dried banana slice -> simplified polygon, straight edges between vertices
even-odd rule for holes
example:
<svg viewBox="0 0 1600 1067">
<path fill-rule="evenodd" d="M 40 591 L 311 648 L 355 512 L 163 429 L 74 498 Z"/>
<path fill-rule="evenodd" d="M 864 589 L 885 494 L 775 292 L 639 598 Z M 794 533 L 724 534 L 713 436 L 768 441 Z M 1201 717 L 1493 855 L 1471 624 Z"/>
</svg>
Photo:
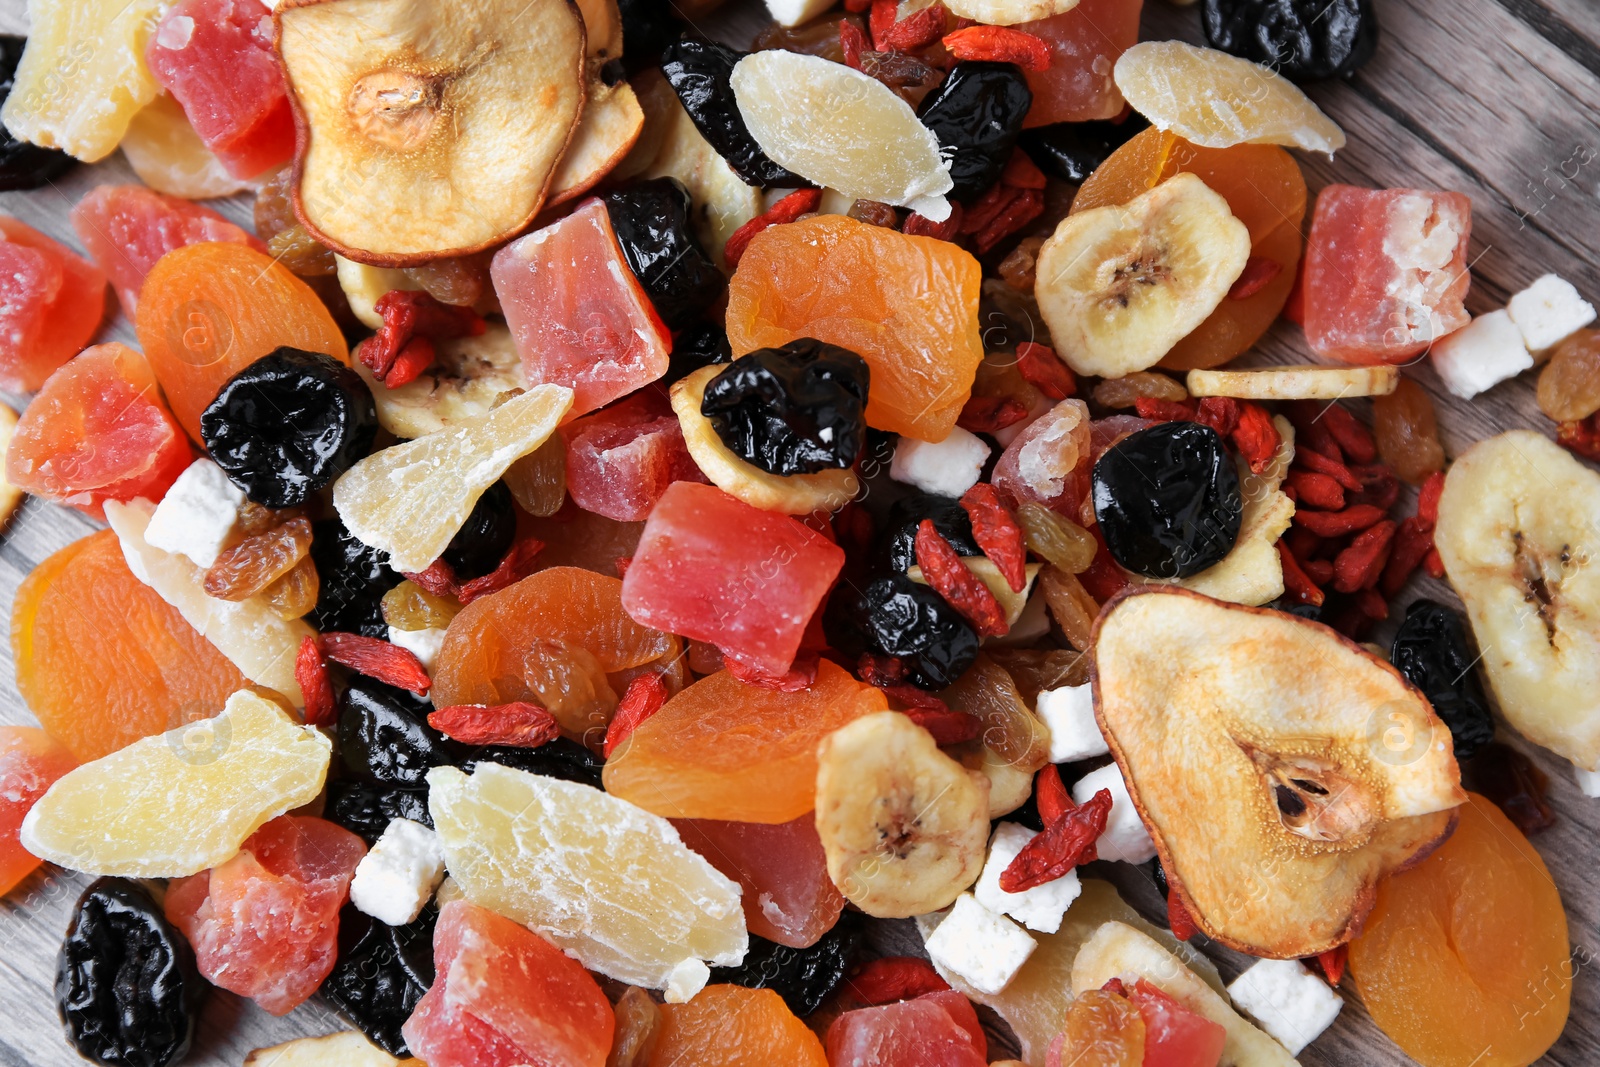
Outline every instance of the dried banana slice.
<svg viewBox="0 0 1600 1067">
<path fill-rule="evenodd" d="M 524 367 L 507 325 L 494 319 L 483 335 L 435 341 L 436 359 L 431 371 L 401 386 L 389 388 L 378 382 L 365 365 L 357 362 L 354 367 L 371 388 L 381 426 L 401 439 L 418 438 L 487 413 L 528 389 Z"/>
<path fill-rule="evenodd" d="M 1186 387 L 1192 397 L 1226 397 L 1255 400 L 1336 400 L 1350 397 L 1388 395 L 1398 386 L 1400 368 L 1393 366 L 1332 367 L 1307 365 L 1279 367 L 1257 370 L 1193 370 L 1188 373 Z"/>
</svg>

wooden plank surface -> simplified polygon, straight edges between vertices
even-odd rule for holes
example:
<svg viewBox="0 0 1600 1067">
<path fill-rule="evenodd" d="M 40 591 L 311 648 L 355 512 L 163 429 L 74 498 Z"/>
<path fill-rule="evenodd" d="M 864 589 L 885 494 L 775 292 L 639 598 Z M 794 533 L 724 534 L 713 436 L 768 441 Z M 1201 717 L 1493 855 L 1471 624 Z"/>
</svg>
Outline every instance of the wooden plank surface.
<svg viewBox="0 0 1600 1067">
<path fill-rule="evenodd" d="M 1571 280 L 1592 300 L 1600 297 L 1600 12 L 1593 0 L 1377 0 L 1384 32 L 1377 58 L 1348 82 L 1314 87 L 1310 94 L 1345 128 L 1350 142 L 1333 161 L 1301 156 L 1312 189 L 1337 180 L 1362 185 L 1445 188 L 1473 198 L 1473 287 L 1467 303 L 1475 313 L 1493 309 L 1538 275 L 1553 269 Z M 55 953 L 73 901 L 86 879 L 47 866 L 0 902 L 0 1067 L 53 1067 L 81 1062 L 62 1040 L 51 993 Z M 1545 769 L 1560 823 L 1534 840 L 1567 904 L 1576 975 L 1567 1032 L 1540 1063 L 1572 1067 L 1600 1064 L 1600 986 L 1592 966 L 1600 949 L 1600 891 L 1591 875 L 1600 833 L 1600 802 L 1583 799 L 1566 764 L 1512 736 L 1505 736 Z M 278 1020 L 231 994 L 215 991 L 207 1003 L 192 1064 L 239 1064 L 248 1050 L 296 1036 L 343 1030 L 344 1024 L 317 1000 Z M 1453 457 L 1476 441 L 1514 426 L 1553 431 L 1533 404 L 1531 375 L 1467 403 L 1444 394 L 1426 363 L 1410 369 L 1436 398 L 1446 450 Z M 65 509 L 29 500 L 0 538 L 0 611 L 8 618 L 16 585 L 47 554 L 93 530 L 94 524 Z M 75 247 L 65 211 L 97 184 L 135 180 L 119 155 L 100 165 L 78 168 L 55 186 L 34 193 L 0 193 L 0 209 Z M 1300 1057 L 1307 1065 L 1397 1065 L 1409 1062 L 1372 1024 L 1346 985 L 1346 1008 L 1335 1026 Z M 1148 0 L 1143 37 L 1200 40 L 1196 9 Z M 1162 904 L 1146 868 L 1097 863 L 1093 874 L 1114 879 L 1137 907 L 1159 921 Z M 1243 363 L 1304 362 L 1306 355 L 1300 331 L 1281 323 Z M 17 695 L 8 647 L 0 655 L 0 723 L 33 721 Z M 916 951 L 917 942 L 907 923 L 876 923 L 868 941 L 878 953 Z M 23 32 L 27 23 L 21 0 L 0 0 L 0 32 Z M 720 16 L 706 28 L 732 38 L 748 32 L 752 11 L 741 17 Z M 1236 954 L 1207 945 L 1227 978 L 1248 962 Z M 1455 599 L 1445 584 L 1424 580 L 1404 595 Z M 233 220 L 250 225 L 247 199 L 215 205 Z M 102 339 L 134 340 L 127 322 L 108 321 Z"/>
</svg>

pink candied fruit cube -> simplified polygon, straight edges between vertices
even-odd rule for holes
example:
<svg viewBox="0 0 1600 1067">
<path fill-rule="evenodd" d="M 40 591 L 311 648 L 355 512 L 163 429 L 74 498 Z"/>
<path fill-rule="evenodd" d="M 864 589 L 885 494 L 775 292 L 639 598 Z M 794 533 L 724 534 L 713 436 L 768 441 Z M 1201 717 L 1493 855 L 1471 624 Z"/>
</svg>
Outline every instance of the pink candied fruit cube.
<svg viewBox="0 0 1600 1067">
<path fill-rule="evenodd" d="M 621 522 L 644 521 L 667 487 L 675 481 L 707 481 L 687 451 L 679 420 L 658 392 L 647 390 L 561 427 L 566 446 L 567 490 L 579 508 Z"/>
<path fill-rule="evenodd" d="M 1081 400 L 1067 399 L 1060 402 L 1032 422 L 1004 449 L 993 471 L 992 483 L 1013 507 L 1033 501 L 1079 522 L 1080 508 L 1088 492 L 1091 466 L 1091 419 L 1086 405 Z"/>
<path fill-rule="evenodd" d="M 1408 189 L 1368 189 L 1332 184 L 1319 193 L 1309 234 L 1304 265 L 1304 328 L 1311 350 L 1329 358 L 1356 364 L 1401 363 L 1421 353 L 1434 341 L 1465 325 L 1470 318 L 1462 302 L 1470 283 L 1467 254 L 1472 202 L 1461 193 Z"/>
<path fill-rule="evenodd" d="M 783 675 L 791 666 L 807 626 L 844 564 L 844 553 L 837 545 L 788 516 L 757 509 L 712 486 L 678 481 L 669 486 L 650 515 L 623 582 L 622 601 L 627 614 L 641 624 L 717 645 L 727 655 L 774 676 Z"/>
<path fill-rule="evenodd" d="M 672 819 L 685 844 L 724 874 L 739 883 L 749 932 L 787 946 L 801 948 L 814 944 L 836 923 L 846 901 L 827 874 L 826 856 L 811 813 L 789 822 L 771 825 L 707 819 Z"/>
<path fill-rule="evenodd" d="M 1014 29 L 1042 38 L 1050 48 L 1052 62 L 1044 71 L 1027 71 L 1025 76 L 1034 98 L 1024 125 L 1030 128 L 1059 122 L 1110 119 L 1122 112 L 1125 102 L 1113 79 L 1113 68 L 1124 51 L 1138 41 L 1142 0 L 1082 0 L 1072 10 L 1040 20 L 1015 25 Z"/>
<path fill-rule="evenodd" d="M 839 1016 L 828 1029 L 826 1043 L 830 1067 L 983 1067 L 987 1062 L 987 1041 L 974 1009 L 964 995 L 954 990 L 944 990 L 901 1002 L 849 1011 Z"/>
<path fill-rule="evenodd" d="M 1222 1055 L 1227 1035 L 1224 1027 L 1190 1009 L 1141 977 L 1127 995 L 1138 1010 L 1145 1025 L 1145 1056 L 1148 1061 L 1172 1067 L 1216 1067 Z"/>
<path fill-rule="evenodd" d="M 235 177 L 248 180 L 288 161 L 294 153 L 295 133 L 284 76 L 273 48 L 272 14 L 257 0 L 180 0 L 159 20 L 145 54 L 153 76 L 176 98 L 199 137 Z"/>
<path fill-rule="evenodd" d="M 86 346 L 102 323 L 106 302 L 106 273 L 43 234 L 14 219 L 0 215 L 0 386 L 19 392 L 37 391 L 49 375 Z"/>
<path fill-rule="evenodd" d="M 249 998 L 274 1015 L 284 1015 L 315 993 L 336 962 L 339 912 L 366 847 L 359 836 L 320 818 L 283 816 L 267 823 L 246 840 L 238 855 L 211 870 L 170 883 L 165 902 L 166 915 L 192 945 L 201 974 L 213 984 Z"/>
<path fill-rule="evenodd" d="M 531 384 L 563 384 L 576 392 L 571 417 L 594 411 L 662 376 L 667 370 L 672 338 L 625 261 L 603 202 L 592 197 L 563 219 L 508 244 L 493 257 L 490 275 Z"/>
<path fill-rule="evenodd" d="M 509 1067 L 526 1064 L 571 1067 L 604 1067 L 615 1025 L 611 1006 L 593 978 L 580 965 L 544 939 L 511 920 L 463 900 L 453 900 L 441 908 L 434 934 L 435 981 L 401 1029 L 411 1053 L 431 1067 Z"/>
<path fill-rule="evenodd" d="M 19 726 L 0 726 L 0 896 L 8 892 L 43 862 L 24 849 L 20 841 L 21 823 L 29 810 L 54 782 L 76 767 L 77 761 L 69 750 L 38 728 Z"/>
</svg>

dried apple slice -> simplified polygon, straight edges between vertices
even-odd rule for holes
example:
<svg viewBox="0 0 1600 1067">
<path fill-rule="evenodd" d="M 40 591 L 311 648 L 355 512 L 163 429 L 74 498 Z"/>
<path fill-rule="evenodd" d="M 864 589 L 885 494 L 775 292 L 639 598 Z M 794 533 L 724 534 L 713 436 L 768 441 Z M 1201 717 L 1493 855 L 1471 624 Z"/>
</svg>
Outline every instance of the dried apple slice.
<svg viewBox="0 0 1600 1067">
<path fill-rule="evenodd" d="M 284 0 L 273 16 L 297 127 L 294 197 L 296 213 L 314 237 L 349 259 L 381 266 L 401 266 L 478 251 L 503 240 L 526 226 L 539 209 L 583 110 L 585 94 L 585 31 L 577 9 L 566 0 L 486 0 L 476 5 L 434 5 L 415 0 Z"/>
<path fill-rule="evenodd" d="M 643 129 L 646 116 L 631 85 L 624 81 L 608 84 L 602 72 L 606 65 L 621 57 L 623 48 L 622 20 L 617 0 L 576 0 L 584 23 L 586 38 L 586 96 L 583 113 L 551 182 L 546 207 L 565 202 L 592 188 L 626 158 Z"/>
<path fill-rule="evenodd" d="M 1112 599 L 1096 622 L 1093 681 L 1097 719 L 1158 850 L 1170 884 L 1207 936 L 1250 955 L 1283 959 L 1314 955 L 1350 940 L 1373 905 L 1378 879 L 1415 861 L 1444 840 L 1464 799 L 1449 731 L 1424 698 L 1389 665 L 1326 627 L 1284 613 L 1225 603 L 1180 588 L 1144 587 Z"/>
</svg>

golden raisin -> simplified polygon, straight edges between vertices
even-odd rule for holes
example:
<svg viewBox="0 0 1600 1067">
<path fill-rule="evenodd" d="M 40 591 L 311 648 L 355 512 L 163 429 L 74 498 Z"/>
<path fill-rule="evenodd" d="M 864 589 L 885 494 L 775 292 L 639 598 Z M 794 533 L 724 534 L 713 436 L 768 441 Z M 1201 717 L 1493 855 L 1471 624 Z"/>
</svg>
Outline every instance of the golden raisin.
<svg viewBox="0 0 1600 1067">
<path fill-rule="evenodd" d="M 422 265 L 404 269 L 405 273 L 438 301 L 446 304 L 469 307 L 476 306 L 491 289 L 489 277 L 489 256 L 481 253 L 464 256 L 441 258 Z"/>
<path fill-rule="evenodd" d="M 461 609 L 461 605 L 453 599 L 431 593 L 407 579 L 384 594 L 381 604 L 382 613 L 386 623 L 396 629 L 409 632 L 433 628 L 445 628 Z"/>
<path fill-rule="evenodd" d="M 1577 332 L 1559 344 L 1538 378 L 1536 395 L 1538 406 L 1545 415 L 1558 422 L 1583 420 L 1600 408 L 1600 330 L 1586 329 Z"/>
<path fill-rule="evenodd" d="M 1141 371 L 1119 378 L 1102 380 L 1093 390 L 1092 399 L 1100 406 L 1121 409 L 1134 407 L 1136 399 L 1144 397 L 1173 402 L 1180 402 L 1188 399 L 1189 394 L 1181 383 L 1163 374 L 1147 371 Z"/>
<path fill-rule="evenodd" d="M 1035 502 L 1025 502 L 1017 510 L 1017 517 L 1028 549 L 1069 574 L 1078 574 L 1088 569 L 1097 554 L 1099 544 L 1083 527 Z"/>
<path fill-rule="evenodd" d="M 1438 439 L 1436 416 L 1432 402 L 1423 388 L 1410 378 L 1401 377 L 1393 394 L 1374 398 L 1374 434 L 1380 458 L 1393 469 L 1400 478 L 1409 483 L 1419 485 L 1431 474 L 1444 468 L 1444 451 Z"/>
<path fill-rule="evenodd" d="M 313 560 L 308 556 L 301 560 L 283 576 L 263 590 L 261 595 L 281 619 L 290 620 L 304 617 L 315 607 L 320 589 L 320 581 Z"/>
<path fill-rule="evenodd" d="M 254 206 L 254 218 L 257 234 L 267 242 L 270 254 L 296 275 L 320 276 L 334 274 L 336 266 L 333 252 L 312 238 L 295 216 L 291 201 L 293 178 L 293 167 L 284 167 L 270 178 L 258 192 Z"/>
<path fill-rule="evenodd" d="M 203 587 L 207 595 L 228 601 L 242 601 L 259 593 L 290 572 L 308 553 L 312 538 L 311 522 L 302 515 L 263 532 L 252 534 L 233 546 L 222 551 L 204 576 Z"/>
<path fill-rule="evenodd" d="M 534 452 L 515 461 L 507 470 L 503 478 L 515 501 L 521 509 L 536 517 L 548 517 L 554 515 L 561 509 L 566 497 L 566 456 L 564 439 L 561 434 L 553 434 Z"/>
<path fill-rule="evenodd" d="M 996 661 L 980 654 L 973 666 L 954 684 L 941 693 L 941 697 L 952 709 L 964 711 L 979 718 L 983 722 L 982 738 L 985 745 L 1012 766 L 1028 772 L 1038 770 L 1048 761 L 1049 747 L 1048 731 L 1029 709 L 1009 672 Z"/>
<path fill-rule="evenodd" d="M 1070 686 L 1080 686 L 1088 683 L 1089 656 L 1079 651 L 1056 649 L 1043 650 L 1000 648 L 989 649 L 986 654 L 1010 674 L 1022 697 L 1029 706 L 1036 706 L 1039 694 L 1047 690 Z"/>
<path fill-rule="evenodd" d="M 891 205 L 866 199 L 856 199 L 847 213 L 848 217 L 877 226 L 897 229 L 899 225 L 899 214 Z"/>
<path fill-rule="evenodd" d="M 611 1051 L 606 1061 L 606 1067 L 648 1067 L 657 1044 L 661 1021 L 661 1009 L 643 988 L 629 986 L 615 1005 L 615 1033 Z"/>
<path fill-rule="evenodd" d="M 1045 240 L 1041 237 L 1029 237 L 1023 239 L 1012 252 L 1003 259 L 998 266 L 998 273 L 1008 286 L 1017 291 L 1031 294 L 1034 290 L 1036 278 L 1036 264 L 1038 252 Z"/>
<path fill-rule="evenodd" d="M 1052 565 L 1047 565 L 1041 571 L 1038 578 L 1050 613 L 1071 646 L 1084 652 L 1090 649 L 1092 628 L 1101 607 L 1072 573 L 1068 573 Z"/>
</svg>

